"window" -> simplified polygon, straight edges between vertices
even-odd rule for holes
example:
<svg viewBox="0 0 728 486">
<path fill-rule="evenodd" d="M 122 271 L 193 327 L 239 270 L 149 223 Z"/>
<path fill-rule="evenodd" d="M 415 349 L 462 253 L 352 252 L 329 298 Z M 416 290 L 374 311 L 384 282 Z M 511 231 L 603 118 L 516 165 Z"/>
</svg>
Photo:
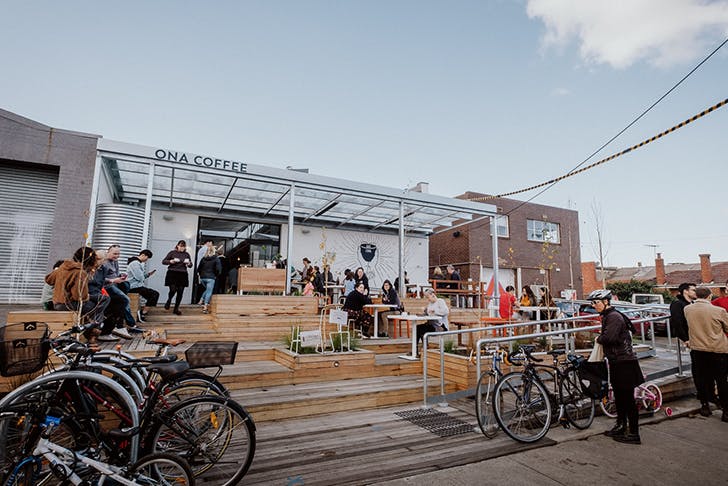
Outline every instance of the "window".
<svg viewBox="0 0 728 486">
<path fill-rule="evenodd" d="M 496 217 L 496 224 L 498 237 L 503 238 L 509 238 L 509 220 L 507 216 L 500 215 Z M 492 235 L 492 230 L 490 234 Z"/>
<path fill-rule="evenodd" d="M 543 221 L 533 220 L 527 220 L 527 239 L 530 241 L 546 242 L 560 244 L 560 232 L 558 224 Z"/>
</svg>

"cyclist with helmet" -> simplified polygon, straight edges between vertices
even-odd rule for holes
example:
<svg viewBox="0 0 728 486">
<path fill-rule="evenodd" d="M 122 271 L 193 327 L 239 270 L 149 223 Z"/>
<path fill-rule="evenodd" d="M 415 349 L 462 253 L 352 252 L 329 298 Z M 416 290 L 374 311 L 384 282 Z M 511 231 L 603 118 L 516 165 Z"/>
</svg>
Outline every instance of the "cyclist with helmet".
<svg viewBox="0 0 728 486">
<path fill-rule="evenodd" d="M 597 340 L 602 346 L 609 365 L 610 379 L 614 394 L 615 403 L 617 411 L 617 423 L 613 428 L 605 433 L 616 441 L 624 443 L 635 444 L 641 444 L 639 432 L 638 410 L 634 397 L 634 390 L 644 379 L 637 356 L 632 347 L 632 333 L 636 331 L 630 320 L 611 306 L 612 292 L 601 288 L 590 293 L 587 298 L 601 316 L 602 326 L 601 333 Z"/>
</svg>

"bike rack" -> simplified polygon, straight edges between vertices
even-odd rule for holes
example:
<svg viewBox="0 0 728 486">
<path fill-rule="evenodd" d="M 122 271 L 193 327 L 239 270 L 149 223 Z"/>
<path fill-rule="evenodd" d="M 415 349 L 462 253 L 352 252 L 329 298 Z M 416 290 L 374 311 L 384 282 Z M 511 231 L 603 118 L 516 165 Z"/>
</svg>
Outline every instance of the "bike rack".
<svg viewBox="0 0 728 486">
<path fill-rule="evenodd" d="M 444 341 L 441 337 L 478 332 L 506 331 L 510 334 L 513 329 L 527 326 L 561 324 L 572 324 L 576 325 L 590 319 L 583 316 L 539 321 L 529 321 L 468 329 L 450 331 L 428 332 L 423 336 L 423 407 L 436 403 L 440 406 L 447 406 L 447 399 L 455 399 L 475 395 L 475 387 L 452 393 L 446 394 L 444 380 Z M 542 337 L 562 335 L 568 335 L 572 339 L 565 339 L 566 352 L 575 351 L 573 336 L 576 332 L 592 331 L 601 329 L 601 323 L 590 326 L 577 327 L 527 334 L 485 338 L 478 340 L 474 349 L 476 357 L 476 376 L 481 376 L 481 350 L 485 344 L 511 342 L 523 339 L 538 339 Z M 440 337 L 439 343 L 440 359 L 440 395 L 428 398 L 428 362 L 427 351 L 429 337 Z M 632 320 L 633 324 L 650 323 L 652 348 L 646 356 L 655 356 L 654 321 L 664 319 L 664 315 L 654 317 Z M 644 332 L 641 339 L 645 343 Z"/>
</svg>

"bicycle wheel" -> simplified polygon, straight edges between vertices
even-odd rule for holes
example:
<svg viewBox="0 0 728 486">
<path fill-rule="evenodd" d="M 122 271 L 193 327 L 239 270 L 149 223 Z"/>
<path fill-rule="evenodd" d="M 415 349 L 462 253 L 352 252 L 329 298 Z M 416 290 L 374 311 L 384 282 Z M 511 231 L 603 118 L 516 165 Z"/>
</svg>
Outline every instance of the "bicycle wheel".
<svg viewBox="0 0 728 486">
<path fill-rule="evenodd" d="M 537 441 L 547 433 L 551 420 L 551 405 L 547 391 L 542 384 L 535 380 L 529 374 L 521 372 L 513 372 L 504 376 L 496 383 L 492 399 L 492 404 L 497 423 L 511 438 L 520 442 L 528 443 Z"/>
<path fill-rule="evenodd" d="M 188 464 L 180 457 L 170 454 L 157 453 L 145 456 L 131 466 L 127 477 L 132 480 L 137 484 L 145 486 L 150 486 L 157 485 L 161 486 L 170 485 L 180 485 L 193 486 L 195 482 L 193 474 Z"/>
<path fill-rule="evenodd" d="M 492 438 L 496 436 L 498 431 L 498 424 L 495 418 L 491 397 L 495 382 L 495 376 L 493 371 L 489 371 L 482 374 L 479 379 L 476 390 L 476 414 L 479 426 L 484 435 L 488 438 Z"/>
<path fill-rule="evenodd" d="M 640 389 L 640 393 L 641 405 L 645 411 L 652 412 L 656 412 L 661 408 L 662 402 L 662 395 L 658 386 L 651 383 L 642 386 Z"/>
<path fill-rule="evenodd" d="M 563 376 L 560 385 L 560 398 L 561 402 L 564 406 L 564 411 L 567 418 L 577 429 L 586 429 L 593 423 L 595 412 L 595 400 L 584 393 L 580 385 L 576 370 L 571 370 Z"/>
<path fill-rule="evenodd" d="M 158 414 L 146 440 L 150 452 L 166 452 L 178 455 L 185 459 L 189 464 L 197 481 L 202 483 L 209 482 L 226 486 L 238 484 L 249 468 L 255 452 L 255 426 L 252 419 L 242 406 L 232 400 L 214 396 L 203 396 L 183 401 Z"/>
<path fill-rule="evenodd" d="M 617 418 L 616 404 L 614 398 L 614 394 L 611 385 L 609 385 L 608 392 L 606 396 L 601 399 L 599 403 L 602 411 L 605 415 L 611 418 Z"/>
</svg>

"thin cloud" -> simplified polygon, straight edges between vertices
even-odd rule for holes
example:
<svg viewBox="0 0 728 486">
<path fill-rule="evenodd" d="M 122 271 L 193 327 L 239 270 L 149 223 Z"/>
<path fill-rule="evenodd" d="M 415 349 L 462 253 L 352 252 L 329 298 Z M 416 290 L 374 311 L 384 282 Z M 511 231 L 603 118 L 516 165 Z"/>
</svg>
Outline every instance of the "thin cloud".
<svg viewBox="0 0 728 486">
<path fill-rule="evenodd" d="M 552 90 L 551 95 L 554 96 L 566 96 L 572 93 L 571 92 L 571 91 L 565 88 L 556 88 Z"/>
<path fill-rule="evenodd" d="M 527 11 L 529 18 L 541 20 L 547 28 L 541 42 L 544 48 L 565 47 L 575 40 L 578 44 L 581 57 L 589 64 L 607 64 L 618 69 L 624 69 L 642 60 L 659 67 L 667 67 L 693 61 L 728 35 L 728 0 L 710 2 L 699 0 L 614 0 L 610 2 L 602 2 L 563 0 L 528 0 Z"/>
</svg>

